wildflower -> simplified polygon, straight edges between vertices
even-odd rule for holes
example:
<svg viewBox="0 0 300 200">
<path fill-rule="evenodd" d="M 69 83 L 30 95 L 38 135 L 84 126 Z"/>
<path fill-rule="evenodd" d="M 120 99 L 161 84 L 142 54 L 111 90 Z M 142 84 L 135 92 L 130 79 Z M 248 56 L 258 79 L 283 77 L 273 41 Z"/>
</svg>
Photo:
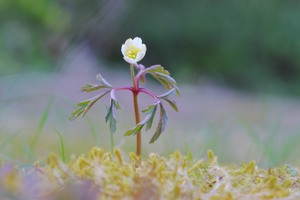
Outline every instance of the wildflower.
<svg viewBox="0 0 300 200">
<path fill-rule="evenodd" d="M 117 121 L 115 115 L 116 109 L 121 109 L 115 95 L 116 91 L 125 90 L 130 91 L 133 96 L 133 100 L 136 125 L 131 129 L 125 132 L 124 136 L 136 135 L 137 145 L 136 152 L 137 158 L 137 164 L 140 164 L 141 146 L 142 142 L 141 137 L 141 130 L 144 126 L 146 130 L 151 128 L 153 123 L 153 119 L 158 108 L 160 111 L 160 118 L 158 121 L 157 127 L 150 141 L 151 144 L 156 141 L 167 126 L 168 117 L 162 101 L 166 101 L 175 111 L 179 111 L 174 100 L 169 99 L 169 96 L 175 92 L 179 96 L 179 90 L 176 85 L 176 81 L 171 77 L 169 72 L 160 65 L 154 65 L 147 68 L 137 63 L 145 56 L 146 50 L 146 45 L 142 43 L 142 39 L 136 36 L 134 39 L 128 38 L 121 48 L 124 60 L 130 64 L 130 71 L 132 82 L 132 87 L 128 86 L 114 87 L 110 84 L 99 74 L 96 77 L 100 84 L 88 84 L 82 87 L 82 91 L 87 92 L 91 92 L 102 89 L 106 90 L 92 98 L 82 101 L 77 104 L 78 108 L 72 112 L 70 119 L 73 120 L 81 115 L 84 116 L 95 103 L 107 94 L 110 94 L 110 105 L 105 120 L 109 125 L 111 133 L 116 133 L 116 125 Z M 168 91 L 161 95 L 157 95 L 146 88 L 139 87 L 139 82 L 145 83 L 145 74 L 150 74 L 161 83 Z M 149 95 L 153 100 L 153 105 L 148 106 L 143 112 L 147 116 L 141 121 L 140 119 L 137 94 L 142 93 Z M 116 151 L 115 154 L 121 166 L 123 162 L 120 152 Z M 113 136 L 111 142 L 113 143 Z M 85 166 L 84 162 L 81 163 Z M 92 157 L 96 157 L 93 154 Z"/>
<path fill-rule="evenodd" d="M 141 60 L 142 60 L 145 55 L 146 51 L 146 45 L 142 43 L 142 39 L 138 37 L 135 37 L 133 40 L 130 38 L 125 41 L 121 48 L 121 51 L 123 55 L 124 60 L 130 64 L 135 64 Z"/>
</svg>

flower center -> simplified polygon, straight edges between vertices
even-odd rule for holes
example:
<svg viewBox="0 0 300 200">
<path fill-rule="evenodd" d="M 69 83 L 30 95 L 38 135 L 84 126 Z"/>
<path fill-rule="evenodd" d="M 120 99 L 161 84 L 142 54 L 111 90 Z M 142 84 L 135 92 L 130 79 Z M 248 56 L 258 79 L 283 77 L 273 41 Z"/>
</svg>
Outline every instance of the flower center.
<svg viewBox="0 0 300 200">
<path fill-rule="evenodd" d="M 141 50 L 140 48 L 137 48 L 133 45 L 132 44 L 126 52 L 126 56 L 133 59 L 136 59 L 137 53 L 142 51 Z"/>
</svg>

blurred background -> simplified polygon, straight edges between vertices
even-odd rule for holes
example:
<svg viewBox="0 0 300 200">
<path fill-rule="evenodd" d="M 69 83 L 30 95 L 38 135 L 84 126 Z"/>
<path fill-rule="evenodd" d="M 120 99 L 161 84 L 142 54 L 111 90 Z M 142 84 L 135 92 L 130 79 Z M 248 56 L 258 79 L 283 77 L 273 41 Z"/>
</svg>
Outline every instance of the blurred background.
<svg viewBox="0 0 300 200">
<path fill-rule="evenodd" d="M 180 110 L 179 114 L 169 110 L 169 127 L 164 135 L 153 145 L 148 144 L 152 131 L 145 132 L 144 155 L 152 151 L 165 155 L 177 149 L 185 153 L 191 151 L 196 159 L 204 156 L 208 148 L 212 149 L 219 158 L 222 163 L 243 162 L 255 160 L 262 166 L 289 163 L 299 163 L 298 156 L 300 137 L 300 55 L 300 11 L 300 2 L 292 0 L 285 1 L 275 0 L 239 0 L 217 1 L 207 0 L 187 1 L 155 0 L 149 1 L 127 0 L 0 0 L 0 155 L 2 159 L 29 161 L 43 158 L 51 152 L 60 152 L 60 143 L 56 132 L 60 133 L 64 139 L 67 157 L 85 152 L 95 145 L 110 150 L 110 140 L 108 125 L 104 123 L 108 99 L 103 99 L 87 117 L 71 122 L 67 119 L 78 101 L 86 99 L 91 95 L 80 93 L 80 87 L 87 83 L 96 83 L 95 76 L 99 72 L 113 85 L 130 84 L 128 66 L 122 58 L 120 48 L 127 38 L 139 36 L 147 46 L 147 54 L 141 62 L 147 66 L 160 63 L 167 68 L 176 79 L 182 92 L 182 98 L 176 98 Z M 119 99 L 122 109 L 118 114 L 118 131 L 114 136 L 116 146 L 122 148 L 125 152 L 134 151 L 135 138 L 121 136 L 125 131 L 134 125 L 134 119 L 128 119 L 129 114 L 133 115 L 130 95 L 120 94 Z M 159 85 L 150 80 L 150 87 L 159 92 L 165 91 Z M 147 106 L 148 100 L 141 97 L 143 109 Z"/>
</svg>

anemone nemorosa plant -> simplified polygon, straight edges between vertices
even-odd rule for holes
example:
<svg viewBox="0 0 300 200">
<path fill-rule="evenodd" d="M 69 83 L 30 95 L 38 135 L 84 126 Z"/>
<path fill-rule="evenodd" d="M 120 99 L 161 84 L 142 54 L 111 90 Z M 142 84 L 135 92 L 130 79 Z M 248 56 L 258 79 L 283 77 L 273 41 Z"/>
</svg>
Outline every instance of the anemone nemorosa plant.
<svg viewBox="0 0 300 200">
<path fill-rule="evenodd" d="M 155 132 L 150 141 L 150 143 L 155 142 L 166 128 L 168 119 L 162 100 L 168 103 L 176 111 L 178 111 L 175 101 L 169 98 L 171 94 L 175 93 L 179 96 L 180 95 L 178 87 L 176 85 L 176 81 L 171 77 L 169 72 L 160 65 L 154 65 L 147 68 L 143 65 L 137 63 L 145 56 L 146 50 L 146 46 L 142 42 L 141 38 L 137 37 L 133 39 L 129 39 L 122 45 L 121 50 L 124 60 L 130 64 L 130 70 L 133 86 L 114 87 L 110 84 L 99 74 L 95 78 L 101 83 L 98 85 L 92 84 L 88 84 L 82 87 L 82 92 L 92 92 L 98 90 L 103 90 L 103 92 L 88 100 L 82 101 L 77 104 L 78 108 L 72 112 L 70 119 L 73 120 L 81 115 L 84 116 L 95 103 L 107 94 L 110 94 L 110 105 L 105 119 L 109 124 L 111 133 L 115 133 L 116 129 L 116 124 L 115 109 L 121 109 L 115 95 L 115 91 L 126 90 L 131 91 L 133 95 L 133 99 L 136 123 L 135 127 L 129 130 L 125 134 L 125 136 L 133 135 L 137 135 L 136 153 L 139 157 L 141 153 L 141 130 L 145 125 L 146 131 L 152 127 L 153 120 L 158 107 L 159 107 L 160 111 L 158 124 Z M 140 82 L 144 84 L 146 83 L 146 74 L 150 74 L 162 84 L 168 91 L 160 96 L 147 89 L 140 86 Z M 141 122 L 138 103 L 138 93 L 144 93 L 153 98 L 153 105 L 142 111 L 147 115 Z M 134 72 L 136 68 L 137 73 Z"/>
</svg>

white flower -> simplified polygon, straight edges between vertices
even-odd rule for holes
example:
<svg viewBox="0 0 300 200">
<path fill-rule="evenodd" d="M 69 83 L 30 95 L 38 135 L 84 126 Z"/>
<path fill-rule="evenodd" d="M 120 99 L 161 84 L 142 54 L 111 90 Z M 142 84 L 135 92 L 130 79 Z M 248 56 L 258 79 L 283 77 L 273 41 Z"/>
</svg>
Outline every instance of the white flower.
<svg viewBox="0 0 300 200">
<path fill-rule="evenodd" d="M 135 64 L 141 60 L 142 60 L 145 55 L 146 51 L 146 45 L 142 43 L 142 39 L 138 37 L 136 37 L 132 40 L 131 38 L 127 39 L 125 43 L 122 45 L 121 50 L 123 57 L 125 61 L 131 64 Z"/>
</svg>

